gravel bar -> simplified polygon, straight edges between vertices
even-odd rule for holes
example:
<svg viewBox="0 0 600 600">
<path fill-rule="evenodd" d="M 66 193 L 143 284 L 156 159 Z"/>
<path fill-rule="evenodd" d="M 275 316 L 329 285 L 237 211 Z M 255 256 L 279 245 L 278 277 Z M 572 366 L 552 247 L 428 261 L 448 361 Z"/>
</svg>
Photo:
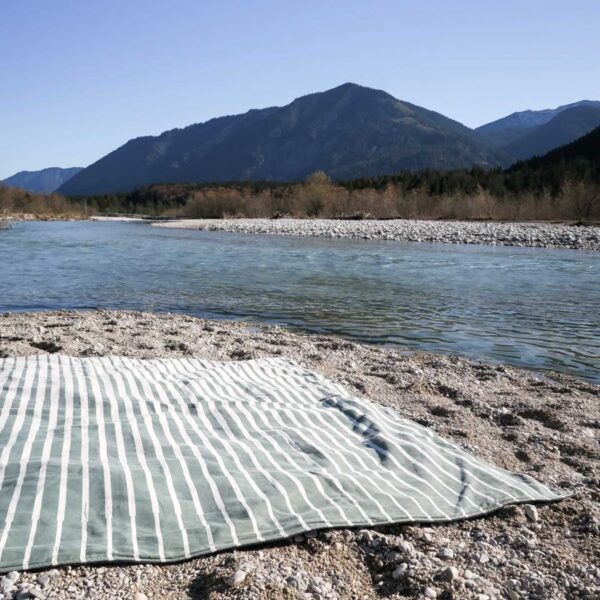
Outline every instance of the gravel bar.
<svg viewBox="0 0 600 600">
<path fill-rule="evenodd" d="M 397 526 L 313 532 L 277 543 L 166 565 L 119 565 L 73 566 L 35 572 L 10 573 L 0 576 L 0 598 L 14 600 L 27 598 L 165 600 L 185 599 L 390 600 L 423 599 L 514 600 L 594 599 L 600 596 L 600 388 L 567 375 L 551 374 L 541 375 L 511 367 L 476 363 L 460 358 L 363 345 L 332 336 L 299 334 L 279 327 L 239 322 L 207 321 L 183 315 L 100 311 L 92 312 L 58 312 L 0 315 L 0 357 L 59 352 L 71 356 L 191 357 L 214 360 L 238 360 L 274 356 L 292 359 L 346 386 L 353 393 L 389 407 L 439 433 L 473 453 L 504 468 L 529 474 L 548 485 L 573 492 L 572 498 L 548 505 L 508 507 L 488 516 L 450 524 Z"/>
<path fill-rule="evenodd" d="M 259 234 L 315 236 L 319 237 L 442 243 L 499 245 L 521 247 L 560 248 L 600 251 L 600 226 L 579 226 L 563 224 L 474 222 L 407 220 L 336 220 L 283 218 L 279 219 L 195 219 L 160 222 L 153 225 L 163 227 Z"/>
</svg>

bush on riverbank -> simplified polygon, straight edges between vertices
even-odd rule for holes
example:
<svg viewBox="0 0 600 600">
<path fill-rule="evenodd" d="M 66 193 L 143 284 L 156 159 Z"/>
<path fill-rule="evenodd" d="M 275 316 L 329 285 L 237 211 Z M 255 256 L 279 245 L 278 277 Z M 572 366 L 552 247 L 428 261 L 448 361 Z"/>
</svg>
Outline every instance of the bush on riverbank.
<svg viewBox="0 0 600 600">
<path fill-rule="evenodd" d="M 0 186 L 0 216 L 3 214 L 31 214 L 41 216 L 71 218 L 84 218 L 86 215 L 85 202 L 70 200 L 59 194 L 34 194 L 18 188 L 13 188 Z"/>
<path fill-rule="evenodd" d="M 162 213 L 173 217 L 201 218 L 247 217 L 251 218 L 287 215 L 298 217 L 342 218 L 365 217 L 375 218 L 488 220 L 519 221 L 535 220 L 584 221 L 600 221 L 600 186 L 582 181 L 566 180 L 555 195 L 547 191 L 536 193 L 529 191 L 503 195 L 495 194 L 479 184 L 469 193 L 462 190 L 436 194 L 422 186 L 412 189 L 390 183 L 381 188 L 369 187 L 354 189 L 332 182 L 322 173 L 316 173 L 303 184 L 267 187 L 259 190 L 244 187 L 218 186 L 190 190 L 184 201 Z"/>
</svg>

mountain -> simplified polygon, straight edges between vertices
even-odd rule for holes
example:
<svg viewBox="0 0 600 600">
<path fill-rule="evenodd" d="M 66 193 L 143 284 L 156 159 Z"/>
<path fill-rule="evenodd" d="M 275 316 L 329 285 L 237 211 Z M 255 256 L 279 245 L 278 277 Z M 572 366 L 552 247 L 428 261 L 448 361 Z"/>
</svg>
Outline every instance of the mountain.
<svg viewBox="0 0 600 600">
<path fill-rule="evenodd" d="M 56 190 L 73 176 L 81 171 L 82 167 L 64 168 L 52 167 L 37 171 L 22 171 L 14 174 L 1 182 L 8 186 L 21 188 L 34 193 L 49 193 Z"/>
<path fill-rule="evenodd" d="M 519 138 L 531 132 L 532 129 L 546 124 L 561 112 L 574 108 L 585 106 L 591 106 L 596 108 L 600 108 L 600 101 L 581 100 L 577 102 L 560 106 L 554 109 L 535 110 L 529 110 L 513 113 L 507 116 L 476 128 L 477 132 L 484 136 L 493 144 L 497 147 L 502 147 L 515 141 Z"/>
<path fill-rule="evenodd" d="M 164 132 L 160 135 L 133 139 L 77 174 L 60 188 L 61 193 L 72 195 L 102 194 L 126 191 L 152 183 L 245 181 L 252 180 L 290 181 L 301 180 L 317 170 L 323 170 L 333 179 L 348 179 L 406 170 L 463 168 L 478 165 L 492 167 L 507 163 L 505 155 L 492 148 L 472 130 L 440 114 L 396 99 L 385 92 L 352 84 L 345 84 L 330 90 L 298 98 L 286 106 L 251 110 L 244 114 L 216 118 L 206 122 Z"/>
<path fill-rule="evenodd" d="M 508 173 L 515 173 L 549 172 L 553 171 L 557 172 L 560 179 L 571 178 L 576 181 L 587 179 L 600 183 L 600 126 L 578 139 L 555 149 L 545 155 L 536 157 L 517 163 L 507 170 Z"/>
<path fill-rule="evenodd" d="M 530 130 L 523 136 L 509 144 L 503 146 L 503 150 L 520 160 L 529 158 L 533 156 L 541 156 L 554 149 L 569 143 L 581 137 L 600 125 L 600 107 L 588 106 L 578 106 L 559 113 L 546 123 Z"/>
</svg>

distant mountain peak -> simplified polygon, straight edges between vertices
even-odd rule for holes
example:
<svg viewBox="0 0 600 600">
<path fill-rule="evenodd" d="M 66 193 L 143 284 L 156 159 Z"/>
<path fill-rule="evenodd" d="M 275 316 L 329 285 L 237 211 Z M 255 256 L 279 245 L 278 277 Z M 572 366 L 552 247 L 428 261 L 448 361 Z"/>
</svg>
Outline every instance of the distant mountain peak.
<svg viewBox="0 0 600 600">
<path fill-rule="evenodd" d="M 600 101 L 582 100 L 572 103 L 563 105 L 553 109 L 529 110 L 517 112 L 477 128 L 476 131 L 497 148 L 520 160 L 526 159 L 535 155 L 541 155 L 557 147 L 568 143 L 584 135 L 599 124 L 598 118 L 600 114 Z"/>
<path fill-rule="evenodd" d="M 34 193 L 49 193 L 55 191 L 72 177 L 83 169 L 82 167 L 73 167 L 67 168 L 53 167 L 49 167 L 44 169 L 35 171 L 21 171 L 3 180 L 2 183 L 8 186 L 21 188 Z"/>
<path fill-rule="evenodd" d="M 589 106 L 600 107 L 600 101 L 588 100 L 581 100 L 554 108 L 535 110 L 527 110 L 514 112 L 506 116 L 488 123 L 476 128 L 477 131 L 483 134 L 488 134 L 507 129 L 518 127 L 530 127 L 542 125 L 549 121 L 560 112 L 573 108 L 581 106 Z"/>
</svg>

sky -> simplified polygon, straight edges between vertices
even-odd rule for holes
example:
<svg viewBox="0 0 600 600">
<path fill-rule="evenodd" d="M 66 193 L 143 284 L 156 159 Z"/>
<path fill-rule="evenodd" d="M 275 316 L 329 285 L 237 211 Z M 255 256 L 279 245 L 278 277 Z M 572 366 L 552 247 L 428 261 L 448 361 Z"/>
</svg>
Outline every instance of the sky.
<svg viewBox="0 0 600 600">
<path fill-rule="evenodd" d="M 256 108 L 287 104 L 296 97 L 350 82 L 384 90 L 396 97 L 439 112 L 474 127 L 519 110 L 552 107 L 582 99 L 600 99 L 600 0 L 492 0 L 363 0 L 0 0 L 0 180 L 20 170 L 35 170 L 51 166 L 87 166 L 132 138 Z"/>
</svg>

